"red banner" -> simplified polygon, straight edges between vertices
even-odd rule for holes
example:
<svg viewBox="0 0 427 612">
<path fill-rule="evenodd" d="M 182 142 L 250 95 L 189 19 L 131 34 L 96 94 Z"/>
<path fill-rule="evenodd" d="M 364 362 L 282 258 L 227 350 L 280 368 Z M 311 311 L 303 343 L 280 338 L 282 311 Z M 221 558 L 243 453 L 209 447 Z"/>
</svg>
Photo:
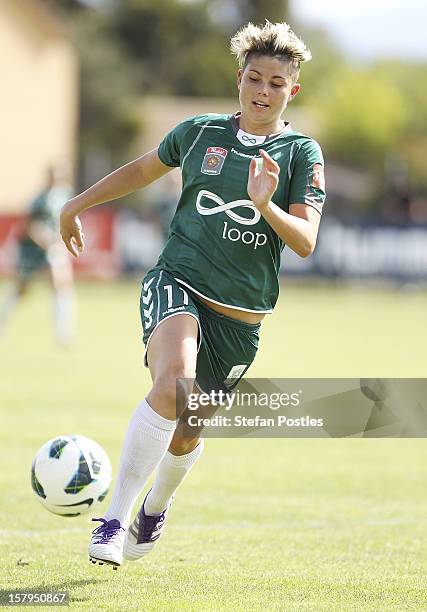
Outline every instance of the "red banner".
<svg viewBox="0 0 427 612">
<path fill-rule="evenodd" d="M 16 243 L 22 230 L 24 218 L 23 216 L 15 215 L 0 215 L 0 276 L 13 274 L 15 258 L 16 258 Z"/>
<path fill-rule="evenodd" d="M 119 259 L 115 252 L 114 245 L 114 231 L 115 213 L 111 210 L 100 208 L 85 212 L 81 217 L 85 239 L 85 251 L 76 261 L 73 257 L 74 268 L 77 276 L 100 279 L 111 279 L 116 277 L 120 270 Z M 16 257 L 16 245 L 22 230 L 25 218 L 23 215 L 0 215 L 0 276 L 8 276 L 13 274 Z"/>
</svg>

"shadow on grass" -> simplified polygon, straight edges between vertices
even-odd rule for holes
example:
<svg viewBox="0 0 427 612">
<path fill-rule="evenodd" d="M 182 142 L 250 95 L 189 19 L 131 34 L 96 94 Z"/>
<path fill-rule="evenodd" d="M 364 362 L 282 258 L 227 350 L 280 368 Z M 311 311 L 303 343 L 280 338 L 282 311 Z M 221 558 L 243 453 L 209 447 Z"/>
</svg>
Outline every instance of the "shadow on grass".
<svg viewBox="0 0 427 612">
<path fill-rule="evenodd" d="M 62 593 L 67 592 L 69 596 L 68 602 L 71 603 L 87 601 L 91 598 L 89 597 L 73 597 L 73 589 L 89 585 L 93 585 L 108 582 L 108 578 L 100 579 L 96 578 L 73 580 L 65 580 L 59 583 L 45 584 L 28 588 L 22 587 L 19 589 L 0 589 L 0 605 L 4 605 L 10 602 L 11 595 L 19 595 L 23 593 L 30 593 L 34 594 L 39 593 Z M 58 603 L 50 605 L 59 605 Z"/>
</svg>

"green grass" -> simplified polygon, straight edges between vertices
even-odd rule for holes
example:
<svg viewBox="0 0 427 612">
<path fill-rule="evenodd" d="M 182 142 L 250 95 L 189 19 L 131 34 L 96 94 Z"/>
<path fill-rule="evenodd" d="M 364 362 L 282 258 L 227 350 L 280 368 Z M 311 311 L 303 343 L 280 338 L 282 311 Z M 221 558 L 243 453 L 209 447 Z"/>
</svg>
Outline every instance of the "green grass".
<svg viewBox="0 0 427 612">
<path fill-rule="evenodd" d="M 149 377 L 142 365 L 143 351 L 139 339 L 138 282 L 110 284 L 79 284 L 79 336 L 73 349 L 67 352 L 53 345 L 49 323 L 49 297 L 44 284 L 38 284 L 14 317 L 0 348 L 0 408 L 2 423 L 0 434 L 1 540 L 0 589 L 69 589 L 72 609 L 168 611 L 272 610 L 353 611 L 426 610 L 427 446 L 424 440 L 373 439 L 319 440 L 260 439 L 208 440 L 204 455 L 177 496 L 165 537 L 143 563 L 125 565 L 117 571 L 88 564 L 86 553 L 91 517 L 68 519 L 53 516 L 42 509 L 29 487 L 29 468 L 36 449 L 51 436 L 74 432 L 93 437 L 106 448 L 115 468 L 129 414 L 148 389 Z M 422 377 L 426 374 L 427 294 L 331 288 L 289 287 L 284 288 L 278 309 L 263 325 L 261 348 L 250 373 L 253 377 L 349 376 Z"/>
</svg>

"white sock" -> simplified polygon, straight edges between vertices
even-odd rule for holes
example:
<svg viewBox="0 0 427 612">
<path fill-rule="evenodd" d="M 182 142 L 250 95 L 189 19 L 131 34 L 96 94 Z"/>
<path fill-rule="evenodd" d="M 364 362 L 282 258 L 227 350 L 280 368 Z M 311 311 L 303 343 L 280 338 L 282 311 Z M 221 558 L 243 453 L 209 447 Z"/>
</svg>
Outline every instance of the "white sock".
<svg viewBox="0 0 427 612">
<path fill-rule="evenodd" d="M 121 457 L 119 472 L 110 505 L 105 515 L 106 520 L 118 519 L 124 529 L 128 527 L 133 506 L 149 477 L 162 459 L 168 448 L 176 425 L 176 421 L 167 419 L 156 413 L 144 399 L 133 414 L 127 431 Z"/>
<path fill-rule="evenodd" d="M 146 499 L 144 507 L 146 514 L 159 514 L 167 507 L 172 496 L 202 453 L 204 446 L 203 437 L 196 448 L 188 454 L 184 455 L 176 456 L 168 451 L 163 458 L 159 465 L 153 486 Z"/>
<path fill-rule="evenodd" d="M 58 341 L 62 343 L 67 344 L 71 342 L 73 334 L 74 296 L 72 291 L 68 290 L 59 290 L 54 294 L 53 301 L 54 324 L 55 334 Z"/>
</svg>

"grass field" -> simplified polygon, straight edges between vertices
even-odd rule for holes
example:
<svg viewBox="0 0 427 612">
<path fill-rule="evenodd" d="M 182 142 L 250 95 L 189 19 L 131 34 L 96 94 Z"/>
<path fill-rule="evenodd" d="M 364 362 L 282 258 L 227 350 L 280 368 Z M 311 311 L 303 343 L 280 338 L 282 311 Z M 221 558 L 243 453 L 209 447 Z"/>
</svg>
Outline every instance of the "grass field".
<svg viewBox="0 0 427 612">
<path fill-rule="evenodd" d="M 125 565 L 116 572 L 88 563 L 86 548 L 91 527 L 90 516 L 68 519 L 49 514 L 37 503 L 29 484 L 31 458 L 42 443 L 58 434 L 79 433 L 94 438 L 106 448 L 115 468 L 129 414 L 148 389 L 149 378 L 142 364 L 138 309 L 139 283 L 79 284 L 79 334 L 72 351 L 57 349 L 51 340 L 49 298 L 45 285 L 39 283 L 15 315 L 0 348 L 0 370 L 1 544 L 0 589 L 69 590 L 73 610 L 214 611 L 290 610 L 355 611 L 427 610 L 426 546 L 427 520 L 427 445 L 424 440 L 375 439 L 313 440 L 207 440 L 205 453 L 177 496 L 164 539 L 143 563 Z M 415 293 L 285 286 L 276 312 L 264 324 L 260 351 L 250 374 L 255 377 L 351 376 L 418 377 L 426 376 L 427 293 Z"/>
</svg>

